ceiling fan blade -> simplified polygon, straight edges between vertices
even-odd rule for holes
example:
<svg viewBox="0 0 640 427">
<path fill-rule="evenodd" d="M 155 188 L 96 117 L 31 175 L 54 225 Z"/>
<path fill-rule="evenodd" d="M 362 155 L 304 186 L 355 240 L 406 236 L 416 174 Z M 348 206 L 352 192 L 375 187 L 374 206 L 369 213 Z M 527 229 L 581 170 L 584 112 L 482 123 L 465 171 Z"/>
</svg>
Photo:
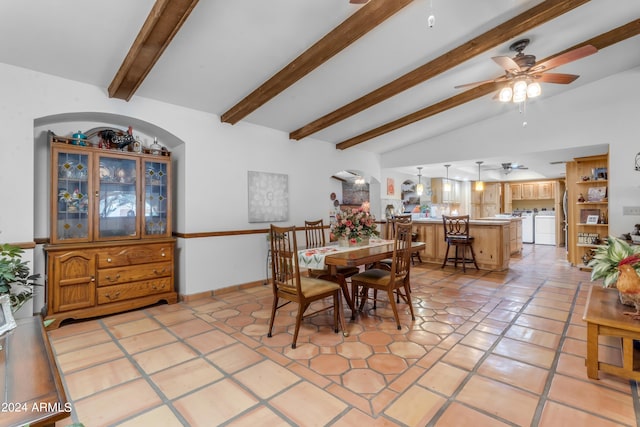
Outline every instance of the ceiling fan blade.
<svg viewBox="0 0 640 427">
<path fill-rule="evenodd" d="M 544 73 L 534 76 L 538 81 L 548 83 L 563 84 L 567 84 L 571 83 L 577 79 L 580 75 L 557 73 Z"/>
<path fill-rule="evenodd" d="M 591 45 L 586 45 L 570 51 L 569 51 L 537 64 L 530 70 L 534 72 L 547 71 L 557 67 L 574 61 L 596 53 L 598 49 Z"/>
<path fill-rule="evenodd" d="M 512 73 L 516 73 L 521 71 L 520 67 L 512 58 L 505 56 L 492 57 L 492 59 L 500 66 L 508 72 Z"/>
<path fill-rule="evenodd" d="M 507 76 L 500 76 L 496 78 L 488 80 L 470 83 L 455 86 L 454 88 L 458 89 L 461 88 L 466 88 L 478 86 L 487 83 L 494 83 L 503 81 L 507 80 Z"/>
</svg>

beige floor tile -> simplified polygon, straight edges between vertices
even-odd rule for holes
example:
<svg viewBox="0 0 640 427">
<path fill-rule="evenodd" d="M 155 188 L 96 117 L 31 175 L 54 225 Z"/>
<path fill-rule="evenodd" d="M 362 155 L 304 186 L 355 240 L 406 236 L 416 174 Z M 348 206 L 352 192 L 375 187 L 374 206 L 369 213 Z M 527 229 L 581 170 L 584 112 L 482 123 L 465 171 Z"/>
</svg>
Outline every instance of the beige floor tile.
<svg viewBox="0 0 640 427">
<path fill-rule="evenodd" d="M 65 376 L 66 387 L 68 392 L 73 400 L 77 400 L 95 393 L 140 377 L 141 375 L 135 366 L 126 358 L 121 358 L 71 373 Z"/>
<path fill-rule="evenodd" d="M 285 368 L 271 361 L 263 361 L 244 370 L 235 374 L 233 378 L 245 386 L 262 399 L 267 399 L 287 388 L 299 382 L 301 378 Z"/>
<path fill-rule="evenodd" d="M 290 427 L 290 424 L 284 420 L 267 407 L 260 407 L 250 412 L 239 416 L 230 423 L 225 426 L 230 427 L 245 427 L 249 426 L 254 427 Z"/>
<path fill-rule="evenodd" d="M 538 425 L 540 427 L 571 426 L 582 426 L 615 427 L 620 427 L 619 423 L 611 420 L 607 420 L 601 417 L 550 401 L 548 401 L 544 407 L 540 421 Z"/>
<path fill-rule="evenodd" d="M 114 336 L 119 339 L 148 332 L 152 330 L 158 329 L 162 326 L 158 322 L 151 318 L 144 317 L 140 319 L 109 326 L 109 329 Z"/>
<path fill-rule="evenodd" d="M 503 419 L 511 422 L 517 425 L 527 426 L 531 424 L 538 402 L 537 396 L 500 382 L 479 376 L 474 376 L 469 381 L 462 389 L 457 397 L 459 401 L 481 410 L 487 413 L 494 414 Z"/>
<path fill-rule="evenodd" d="M 227 421 L 254 406 L 259 402 L 254 396 L 229 379 L 224 379 L 220 381 L 174 401 L 174 405 L 190 426 L 214 426 L 219 425 Z M 215 401 L 215 411 L 213 406 Z"/>
<path fill-rule="evenodd" d="M 213 330 L 186 339 L 185 342 L 197 349 L 201 354 L 207 354 L 215 350 L 237 343 L 237 340 L 218 330 Z"/>
<path fill-rule="evenodd" d="M 465 370 L 441 362 L 436 364 L 423 375 L 418 382 L 418 384 L 433 391 L 447 396 L 451 396 L 465 379 L 469 373 Z"/>
<path fill-rule="evenodd" d="M 130 355 L 177 341 L 177 338 L 165 329 L 157 329 L 152 331 L 124 338 L 119 341 L 120 343 Z"/>
<path fill-rule="evenodd" d="M 411 426 L 425 426 L 429 421 L 445 403 L 446 399 L 428 390 L 418 386 L 414 386 L 404 393 L 384 411 L 384 414 L 403 424 Z"/>
<path fill-rule="evenodd" d="M 188 346 L 177 341 L 176 343 L 170 344 L 140 353 L 133 356 L 134 359 L 148 375 L 158 371 L 165 369 L 197 357 L 197 353 Z"/>
<path fill-rule="evenodd" d="M 636 421 L 633 404 L 630 400 L 628 394 L 623 393 L 603 387 L 593 382 L 588 382 L 582 381 L 562 375 L 555 375 L 552 381 L 551 387 L 549 391 L 549 398 L 557 402 L 566 404 L 570 406 L 594 413 L 611 420 L 629 425 L 634 425 Z"/>
<path fill-rule="evenodd" d="M 139 427 L 143 426 L 164 427 L 183 427 L 184 425 L 169 408 L 168 406 L 159 406 L 129 420 L 118 424 L 118 427 Z"/>
<path fill-rule="evenodd" d="M 167 398 L 172 400 L 194 390 L 219 380 L 225 375 L 208 362 L 202 359 L 193 359 L 182 364 L 176 365 L 155 374 L 151 375 L 151 379 L 164 394 Z"/>
<path fill-rule="evenodd" d="M 511 358 L 545 368 L 550 368 L 555 356 L 555 351 L 547 348 L 507 338 L 502 338 L 493 351 L 496 354 Z"/>
<path fill-rule="evenodd" d="M 503 426 L 506 427 L 510 425 L 480 412 L 458 403 L 452 403 L 437 420 L 434 427 L 499 427 Z"/>
<path fill-rule="evenodd" d="M 470 371 L 475 367 L 478 362 L 485 354 L 483 351 L 467 346 L 459 344 L 455 346 L 443 357 L 443 361 L 452 365 L 460 367 Z"/>
<path fill-rule="evenodd" d="M 162 403 L 162 401 L 145 380 L 140 379 L 115 387 L 114 387 L 73 403 L 77 418 L 81 422 L 86 426 L 97 427 L 110 425 L 133 416 L 138 413 L 143 412 Z"/>
<path fill-rule="evenodd" d="M 57 354 L 59 355 L 71 352 L 103 343 L 112 342 L 112 337 L 103 329 L 95 329 L 88 332 L 72 335 L 63 336 L 54 340 Z"/>
<path fill-rule="evenodd" d="M 254 364 L 264 359 L 264 356 L 254 350 L 249 348 L 242 344 L 235 344 L 214 352 L 207 355 L 207 359 L 209 360 L 222 370 L 228 374 L 234 373 L 246 367 Z"/>
<path fill-rule="evenodd" d="M 549 373 L 549 371 L 532 365 L 503 357 L 495 355 L 490 355 L 483 362 L 478 369 L 478 373 L 491 378 L 529 391 L 538 394 L 543 392 Z"/>
<path fill-rule="evenodd" d="M 108 342 L 80 349 L 58 356 L 57 361 L 60 370 L 65 373 L 70 373 L 74 371 L 103 363 L 125 356 L 116 344 L 112 342 Z"/>
<path fill-rule="evenodd" d="M 269 403 L 297 425 L 304 426 L 311 425 L 323 426 L 343 412 L 348 406 L 327 392 L 319 388 L 308 383 L 303 382 L 272 398 Z"/>
</svg>

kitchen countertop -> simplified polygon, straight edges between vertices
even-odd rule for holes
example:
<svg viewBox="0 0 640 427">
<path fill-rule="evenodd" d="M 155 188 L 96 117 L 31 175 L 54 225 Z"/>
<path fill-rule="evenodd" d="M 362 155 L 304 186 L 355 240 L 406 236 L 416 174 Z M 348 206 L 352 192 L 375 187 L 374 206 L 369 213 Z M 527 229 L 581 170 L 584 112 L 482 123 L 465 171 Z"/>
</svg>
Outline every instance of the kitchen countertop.
<svg viewBox="0 0 640 427">
<path fill-rule="evenodd" d="M 503 219 L 501 218 L 491 218 L 471 219 L 469 222 L 470 225 L 502 225 L 514 219 L 522 219 L 514 217 L 514 218 Z M 424 224 L 431 223 L 442 223 L 442 217 L 438 218 L 422 218 L 413 220 L 413 224 L 426 223 Z"/>
</svg>

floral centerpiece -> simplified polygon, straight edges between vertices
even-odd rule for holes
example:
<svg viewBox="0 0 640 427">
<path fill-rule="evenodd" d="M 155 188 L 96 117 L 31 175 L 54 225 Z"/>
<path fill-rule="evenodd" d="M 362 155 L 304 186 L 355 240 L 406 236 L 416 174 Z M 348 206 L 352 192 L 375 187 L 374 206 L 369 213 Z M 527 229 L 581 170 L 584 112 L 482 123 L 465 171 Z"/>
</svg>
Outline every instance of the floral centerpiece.
<svg viewBox="0 0 640 427">
<path fill-rule="evenodd" d="M 356 208 L 346 211 L 342 211 L 336 215 L 336 220 L 331 226 L 331 240 L 337 239 L 342 244 L 347 244 L 352 246 L 360 244 L 367 244 L 370 237 L 379 235 L 375 221 L 375 217 L 361 208 Z"/>
</svg>

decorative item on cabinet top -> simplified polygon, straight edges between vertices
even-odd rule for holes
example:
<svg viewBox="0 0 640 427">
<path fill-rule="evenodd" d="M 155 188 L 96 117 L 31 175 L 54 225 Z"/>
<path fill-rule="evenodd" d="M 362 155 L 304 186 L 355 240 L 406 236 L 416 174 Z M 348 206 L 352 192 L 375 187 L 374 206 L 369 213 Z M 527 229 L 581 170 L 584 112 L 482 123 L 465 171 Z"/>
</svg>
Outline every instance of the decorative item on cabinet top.
<svg viewBox="0 0 640 427">
<path fill-rule="evenodd" d="M 70 136 L 60 136 L 49 130 L 50 139 L 53 143 L 77 145 L 85 146 L 109 150 L 129 152 L 144 154 L 152 154 L 162 156 L 170 156 L 171 152 L 166 147 L 159 144 L 156 137 L 149 147 L 144 146 L 140 136 L 134 136 L 132 131 L 119 129 L 106 127 L 97 127 L 84 132 L 79 131 Z"/>
</svg>

